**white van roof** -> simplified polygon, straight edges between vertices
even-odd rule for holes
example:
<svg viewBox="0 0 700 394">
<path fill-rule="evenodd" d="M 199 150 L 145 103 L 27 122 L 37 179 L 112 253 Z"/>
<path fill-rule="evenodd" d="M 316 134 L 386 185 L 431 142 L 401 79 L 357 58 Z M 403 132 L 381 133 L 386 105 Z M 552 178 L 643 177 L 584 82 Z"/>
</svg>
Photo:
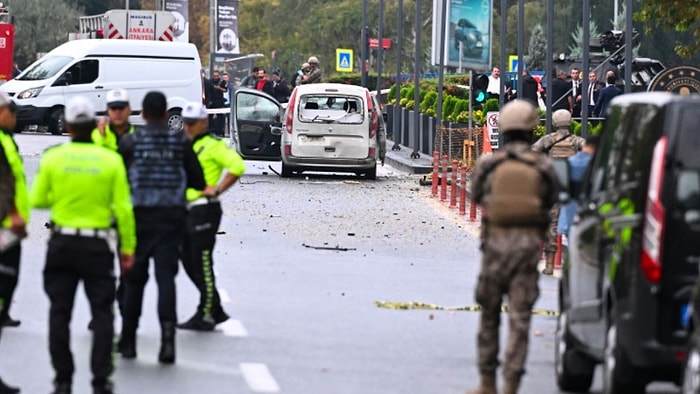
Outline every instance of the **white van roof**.
<svg viewBox="0 0 700 394">
<path fill-rule="evenodd" d="M 187 43 L 141 40 L 101 39 L 83 39 L 69 41 L 51 50 L 48 54 L 52 55 L 67 56 L 75 58 L 98 55 L 125 55 L 148 56 L 156 56 L 163 55 L 171 57 L 194 57 L 198 59 L 198 53 L 197 49 L 193 44 Z"/>
</svg>

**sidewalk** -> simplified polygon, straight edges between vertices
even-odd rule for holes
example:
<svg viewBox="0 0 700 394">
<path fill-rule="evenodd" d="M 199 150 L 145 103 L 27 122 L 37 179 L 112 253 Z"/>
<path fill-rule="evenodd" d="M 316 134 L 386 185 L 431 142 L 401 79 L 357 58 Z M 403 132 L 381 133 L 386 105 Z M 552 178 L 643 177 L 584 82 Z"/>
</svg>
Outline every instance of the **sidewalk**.
<svg viewBox="0 0 700 394">
<path fill-rule="evenodd" d="M 428 174 L 432 172 L 432 158 L 429 154 L 421 153 L 419 158 L 411 158 L 411 154 L 413 153 L 413 149 L 399 144 L 400 150 L 392 150 L 394 143 L 391 141 L 387 141 L 387 151 L 385 157 L 385 162 L 389 165 L 399 170 L 412 174 Z"/>
</svg>

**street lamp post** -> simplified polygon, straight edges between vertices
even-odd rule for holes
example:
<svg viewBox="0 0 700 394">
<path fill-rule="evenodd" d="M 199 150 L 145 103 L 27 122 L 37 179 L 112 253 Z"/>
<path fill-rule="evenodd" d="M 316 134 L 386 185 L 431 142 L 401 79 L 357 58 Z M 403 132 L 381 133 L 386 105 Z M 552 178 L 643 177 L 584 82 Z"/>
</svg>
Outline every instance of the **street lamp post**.
<svg viewBox="0 0 700 394">
<path fill-rule="evenodd" d="M 397 38 L 396 42 L 397 52 L 396 81 L 395 95 L 394 116 L 392 127 L 394 145 L 392 146 L 392 150 L 396 151 L 400 150 L 399 137 L 401 131 L 400 127 L 401 123 L 399 119 L 401 114 L 400 101 L 401 99 L 400 92 L 402 84 L 402 53 L 403 31 L 403 0 L 398 0 L 397 25 Z"/>
<path fill-rule="evenodd" d="M 367 47 L 368 41 L 366 25 L 367 27 L 367 6 L 368 8 L 367 0 L 362 0 L 362 21 L 361 44 L 361 84 L 363 87 L 367 87 L 367 82 L 368 77 L 367 72 L 365 65 L 368 59 L 368 49 Z"/>
<path fill-rule="evenodd" d="M 384 0 L 379 0 L 378 7 L 379 7 L 378 14 L 378 37 L 377 60 L 377 80 L 376 89 L 378 96 L 381 92 L 382 84 L 382 74 L 383 52 L 383 22 Z"/>
<path fill-rule="evenodd" d="M 419 83 L 420 79 L 421 53 L 421 26 L 422 28 L 421 14 L 422 0 L 416 0 L 416 19 L 415 24 L 416 33 L 414 57 L 414 148 L 410 156 L 411 158 L 416 159 L 420 157 L 419 149 L 420 143 L 420 114 L 419 110 L 420 98 L 420 88 Z"/>
</svg>

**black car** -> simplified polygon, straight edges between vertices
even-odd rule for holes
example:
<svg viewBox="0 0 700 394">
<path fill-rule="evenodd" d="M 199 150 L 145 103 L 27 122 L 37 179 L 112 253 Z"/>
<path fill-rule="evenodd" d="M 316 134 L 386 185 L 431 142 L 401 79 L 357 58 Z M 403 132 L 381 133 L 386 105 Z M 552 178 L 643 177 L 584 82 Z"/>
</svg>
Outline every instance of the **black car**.
<svg viewBox="0 0 700 394">
<path fill-rule="evenodd" d="M 455 31 L 455 39 L 454 43 L 455 49 L 459 51 L 461 42 L 462 45 L 462 54 L 467 57 L 478 57 L 482 55 L 484 48 L 482 33 L 476 26 L 466 19 L 463 18 L 458 21 Z"/>
<path fill-rule="evenodd" d="M 605 393 L 643 393 L 647 384 L 653 381 L 669 381 L 680 385 L 689 336 L 686 326 L 688 306 L 697 277 L 700 258 L 700 136 L 697 129 L 700 119 L 700 97 L 674 95 L 667 93 L 635 93 L 618 96 L 611 104 L 598 148 L 585 179 L 577 213 L 570 229 L 568 251 L 560 284 L 560 314 L 557 328 L 555 365 L 558 385 L 563 391 L 587 392 L 592 382 L 596 364 L 603 363 Z"/>
</svg>

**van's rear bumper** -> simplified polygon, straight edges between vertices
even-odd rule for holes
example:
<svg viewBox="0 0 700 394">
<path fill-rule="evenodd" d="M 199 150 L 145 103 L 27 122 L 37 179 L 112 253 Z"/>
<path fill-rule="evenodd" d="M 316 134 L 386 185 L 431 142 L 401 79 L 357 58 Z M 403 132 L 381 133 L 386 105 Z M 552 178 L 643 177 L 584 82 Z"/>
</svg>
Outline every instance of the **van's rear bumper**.
<svg viewBox="0 0 700 394">
<path fill-rule="evenodd" d="M 16 115 L 17 123 L 24 125 L 43 125 L 47 113 L 49 109 L 41 107 L 36 107 L 32 105 L 18 105 L 17 108 Z"/>
<path fill-rule="evenodd" d="M 376 166 L 377 161 L 374 157 L 370 157 L 359 159 L 337 158 L 298 157 L 296 156 L 284 155 L 282 159 L 285 165 L 310 169 L 315 168 L 320 170 L 345 169 L 351 170 L 360 169 L 370 169 Z"/>
</svg>

